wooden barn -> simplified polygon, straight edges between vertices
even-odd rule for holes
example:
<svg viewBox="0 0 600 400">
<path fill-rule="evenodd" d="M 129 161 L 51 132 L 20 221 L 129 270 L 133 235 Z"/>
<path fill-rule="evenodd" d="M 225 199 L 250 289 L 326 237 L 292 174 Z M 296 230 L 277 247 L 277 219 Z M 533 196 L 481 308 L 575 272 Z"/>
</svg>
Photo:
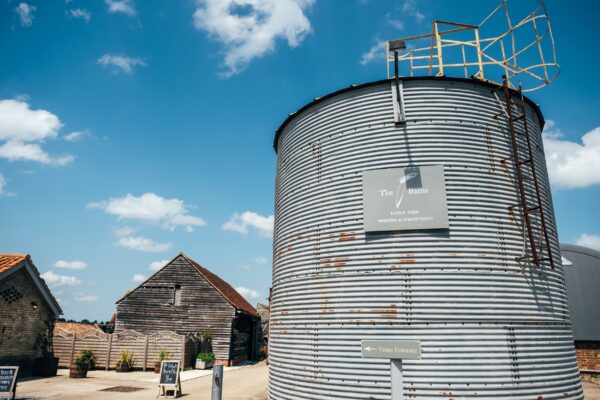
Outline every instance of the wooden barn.
<svg viewBox="0 0 600 400">
<path fill-rule="evenodd" d="M 29 255 L 21 254 L 0 254 L 0 365 L 18 365 L 22 367 L 20 375 L 27 375 L 31 373 L 36 359 L 48 355 L 51 350 L 51 334 L 54 321 L 58 318 L 62 311 L 58 303 L 41 277 Z"/>
<path fill-rule="evenodd" d="M 261 333 L 260 317 L 254 307 L 245 300 L 232 286 L 191 259 L 181 253 L 152 276 L 117 302 L 115 332 L 130 329 L 146 334 L 162 330 L 173 331 L 179 334 L 200 334 L 207 331 L 213 334 L 212 346 L 217 362 L 227 365 L 234 365 L 246 360 L 256 360 Z"/>
</svg>

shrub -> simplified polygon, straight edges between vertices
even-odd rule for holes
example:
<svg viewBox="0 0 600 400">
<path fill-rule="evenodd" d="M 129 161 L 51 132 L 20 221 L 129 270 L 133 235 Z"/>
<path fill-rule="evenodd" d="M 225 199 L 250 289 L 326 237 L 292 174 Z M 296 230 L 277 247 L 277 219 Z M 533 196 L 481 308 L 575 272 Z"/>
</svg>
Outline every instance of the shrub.
<svg viewBox="0 0 600 400">
<path fill-rule="evenodd" d="M 79 366 L 83 367 L 89 370 L 95 368 L 96 362 L 96 358 L 91 348 L 87 348 L 83 350 L 82 350 L 79 356 L 75 359 L 74 363 Z"/>
<path fill-rule="evenodd" d="M 209 331 L 206 331 L 201 334 L 202 342 L 208 342 L 212 341 L 213 337 L 213 333 Z"/>
<path fill-rule="evenodd" d="M 121 351 L 120 357 L 119 359 L 120 363 L 127 363 L 127 364 L 131 370 L 134 366 L 135 362 L 133 353 L 126 350 L 122 352 Z"/>
<path fill-rule="evenodd" d="M 206 353 L 199 353 L 196 358 L 206 363 L 213 361 L 215 358 L 215 357 L 214 353 L 210 352 Z"/>
<path fill-rule="evenodd" d="M 168 351 L 164 350 L 161 349 L 157 354 L 157 357 L 159 361 L 163 361 L 172 358 L 172 356 Z"/>
</svg>

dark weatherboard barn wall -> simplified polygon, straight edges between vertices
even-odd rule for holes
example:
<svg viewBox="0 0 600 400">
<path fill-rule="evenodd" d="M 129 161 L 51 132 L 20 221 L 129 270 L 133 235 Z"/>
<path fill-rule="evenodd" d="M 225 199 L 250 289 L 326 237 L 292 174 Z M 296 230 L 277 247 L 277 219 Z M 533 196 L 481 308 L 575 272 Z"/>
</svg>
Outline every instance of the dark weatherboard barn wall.
<svg viewBox="0 0 600 400">
<path fill-rule="evenodd" d="M 256 311 L 228 284 L 193 261 L 181 254 L 117 303 L 116 331 L 130 329 L 146 334 L 162 330 L 173 331 L 179 334 L 210 332 L 213 334 L 212 346 L 216 359 L 229 363 L 247 359 L 253 354 L 254 336 L 250 334 L 252 328 L 257 322 Z"/>
</svg>

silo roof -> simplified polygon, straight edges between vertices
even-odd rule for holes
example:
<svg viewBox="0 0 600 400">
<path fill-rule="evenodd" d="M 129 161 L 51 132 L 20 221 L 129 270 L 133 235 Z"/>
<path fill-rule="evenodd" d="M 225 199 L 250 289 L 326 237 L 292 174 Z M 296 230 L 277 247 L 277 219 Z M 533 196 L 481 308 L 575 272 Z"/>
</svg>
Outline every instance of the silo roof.
<svg viewBox="0 0 600 400">
<path fill-rule="evenodd" d="M 276 152 L 278 148 L 278 139 L 285 127 L 297 116 L 309 108 L 326 100 L 344 93 L 386 83 L 394 82 L 394 78 L 358 84 L 354 84 L 336 91 L 330 93 L 324 96 L 315 98 L 314 100 L 306 104 L 295 112 L 289 114 L 282 124 L 276 129 L 274 139 L 273 146 Z M 428 80 L 457 81 L 475 83 L 495 89 L 500 88 L 496 84 L 475 79 L 454 77 L 439 77 L 424 76 L 420 77 L 401 77 L 401 81 Z M 532 100 L 525 96 L 525 100 L 535 111 L 540 121 L 540 127 L 544 127 L 545 121 L 539 105 L 533 102 Z M 514 94 L 518 94 L 518 91 L 511 89 Z"/>
</svg>

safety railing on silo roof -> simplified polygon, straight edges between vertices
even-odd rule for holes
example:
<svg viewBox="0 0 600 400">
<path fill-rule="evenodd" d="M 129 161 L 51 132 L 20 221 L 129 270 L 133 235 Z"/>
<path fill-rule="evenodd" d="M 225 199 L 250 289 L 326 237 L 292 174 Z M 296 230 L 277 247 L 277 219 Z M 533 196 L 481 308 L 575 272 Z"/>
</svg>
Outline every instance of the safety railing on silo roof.
<svg viewBox="0 0 600 400">
<path fill-rule="evenodd" d="M 543 0 L 537 1 L 537 8 L 516 23 L 512 22 L 507 0 L 503 0 L 479 25 L 473 25 L 437 20 L 433 21 L 431 33 L 393 40 L 385 42 L 388 79 L 403 72 L 408 76 L 463 76 L 502 85 L 501 77 L 506 76 L 508 87 L 515 89 L 521 85 L 523 92 L 533 91 L 551 83 L 558 77 L 560 68 L 557 62 L 555 46 L 549 17 Z M 390 65 L 394 67 L 393 76 Z"/>
</svg>

